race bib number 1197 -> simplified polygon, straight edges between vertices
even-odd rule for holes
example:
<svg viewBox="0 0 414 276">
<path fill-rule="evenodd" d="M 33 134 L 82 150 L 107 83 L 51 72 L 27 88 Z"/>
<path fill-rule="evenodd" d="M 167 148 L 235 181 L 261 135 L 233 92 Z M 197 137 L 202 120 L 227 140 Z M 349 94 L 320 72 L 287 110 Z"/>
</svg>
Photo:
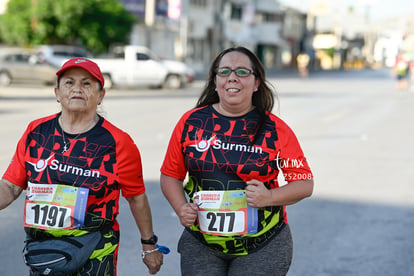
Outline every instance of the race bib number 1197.
<svg viewBox="0 0 414 276">
<path fill-rule="evenodd" d="M 26 192 L 26 196 L 24 214 L 24 227 L 27 227 L 43 229 L 73 229 L 83 226 L 86 209 L 89 189 L 58 184 L 38 184 L 28 183 L 28 187 Z"/>
</svg>

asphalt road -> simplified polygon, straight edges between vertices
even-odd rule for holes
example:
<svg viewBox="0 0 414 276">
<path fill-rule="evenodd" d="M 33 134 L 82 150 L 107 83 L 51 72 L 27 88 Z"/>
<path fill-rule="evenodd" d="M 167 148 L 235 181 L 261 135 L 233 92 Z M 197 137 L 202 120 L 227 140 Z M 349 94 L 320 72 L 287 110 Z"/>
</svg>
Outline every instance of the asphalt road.
<svg viewBox="0 0 414 276">
<path fill-rule="evenodd" d="M 315 188 L 313 196 L 287 208 L 288 216 L 294 239 L 294 257 L 289 276 L 301 276 L 390 275 L 405 276 L 414 275 L 414 169 L 414 129 L 412 125 L 414 112 L 414 93 L 410 91 L 396 91 L 395 80 L 385 71 L 336 72 L 311 74 L 310 79 L 300 79 L 295 75 L 278 75 L 270 79 L 277 89 L 280 105 L 273 110 L 291 126 L 296 133 L 309 160 L 315 176 Z M 172 210 L 159 190 L 159 171 L 172 129 L 181 114 L 194 105 L 203 83 L 197 81 L 193 86 L 183 90 L 172 91 L 148 90 L 112 90 L 108 91 L 101 110 L 107 119 L 131 134 L 140 149 L 144 165 L 144 176 L 153 214 L 155 229 L 160 238 L 159 243 L 170 247 L 171 253 L 165 256 L 163 269 L 157 275 L 179 276 L 179 256 L 176 250 L 176 244 L 182 228 Z M 0 172 L 4 172 L 17 144 L 29 120 L 60 111 L 53 95 L 53 87 L 33 86 L 25 84 L 0 89 Z M 22 227 L 23 201 L 22 197 L 4 210 L 0 211 L 0 275 L 28 275 L 21 254 L 24 236 Z M 121 226 L 121 241 L 118 268 L 118 276 L 149 275 L 140 259 L 139 235 L 125 200 L 122 198 L 119 219 Z"/>
</svg>

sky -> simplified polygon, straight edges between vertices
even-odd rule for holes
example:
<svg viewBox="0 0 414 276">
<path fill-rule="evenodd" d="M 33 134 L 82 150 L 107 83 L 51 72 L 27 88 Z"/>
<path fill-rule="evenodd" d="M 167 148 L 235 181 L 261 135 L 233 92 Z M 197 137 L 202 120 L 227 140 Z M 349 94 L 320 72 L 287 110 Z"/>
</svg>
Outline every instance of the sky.
<svg viewBox="0 0 414 276">
<path fill-rule="evenodd" d="M 346 11 L 348 6 L 353 6 L 355 11 L 356 12 L 362 14 L 368 14 L 369 18 L 374 21 L 392 18 L 402 15 L 412 14 L 414 17 L 414 2 L 411 0 L 279 0 L 281 3 L 298 8 L 299 9 L 308 11 L 312 7 L 314 7 L 321 3 L 330 6 L 330 11 L 333 12 L 341 11 Z"/>
</svg>

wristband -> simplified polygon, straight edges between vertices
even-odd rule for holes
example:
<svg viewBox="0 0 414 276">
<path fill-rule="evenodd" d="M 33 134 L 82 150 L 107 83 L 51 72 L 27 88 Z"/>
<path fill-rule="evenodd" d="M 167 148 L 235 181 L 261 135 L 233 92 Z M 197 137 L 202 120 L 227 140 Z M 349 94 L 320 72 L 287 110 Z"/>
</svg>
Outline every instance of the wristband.
<svg viewBox="0 0 414 276">
<path fill-rule="evenodd" d="M 151 250 L 143 251 L 142 251 L 141 255 L 142 259 L 144 259 L 146 255 L 157 251 L 159 250 L 158 247 L 156 248 Z"/>
<path fill-rule="evenodd" d="M 155 249 L 150 250 L 142 251 L 141 255 L 142 259 L 144 259 L 146 255 L 147 255 L 154 252 L 159 251 L 164 254 L 168 254 L 170 251 L 170 249 L 166 246 L 159 245 L 157 244 Z"/>
<path fill-rule="evenodd" d="M 150 239 L 146 240 L 143 240 L 141 237 L 141 242 L 142 244 L 146 244 L 155 245 L 157 243 L 158 239 L 158 237 L 154 234 Z"/>
</svg>

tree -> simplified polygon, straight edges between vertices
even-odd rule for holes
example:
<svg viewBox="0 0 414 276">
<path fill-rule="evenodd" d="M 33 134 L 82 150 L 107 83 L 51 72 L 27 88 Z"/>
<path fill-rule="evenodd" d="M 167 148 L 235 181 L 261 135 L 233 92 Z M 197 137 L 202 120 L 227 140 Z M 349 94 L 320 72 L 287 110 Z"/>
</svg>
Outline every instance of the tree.
<svg viewBox="0 0 414 276">
<path fill-rule="evenodd" d="M 30 4 L 30 0 L 11 0 L 8 4 L 6 13 L 0 17 L 0 35 L 3 41 L 9 44 L 16 45 L 21 45 L 21 46 L 29 44 L 31 40 L 31 10 L 27 8 Z"/>
<path fill-rule="evenodd" d="M 59 44 L 80 45 L 86 47 L 95 54 L 107 51 L 111 44 L 118 43 L 128 43 L 130 33 L 133 25 L 136 20 L 135 16 L 126 11 L 124 7 L 119 0 L 75 0 L 67 1 L 45 0 L 10 0 L 5 14 L 0 19 L 0 34 L 3 40 L 9 44 L 22 46 L 27 45 L 50 44 Z"/>
</svg>

